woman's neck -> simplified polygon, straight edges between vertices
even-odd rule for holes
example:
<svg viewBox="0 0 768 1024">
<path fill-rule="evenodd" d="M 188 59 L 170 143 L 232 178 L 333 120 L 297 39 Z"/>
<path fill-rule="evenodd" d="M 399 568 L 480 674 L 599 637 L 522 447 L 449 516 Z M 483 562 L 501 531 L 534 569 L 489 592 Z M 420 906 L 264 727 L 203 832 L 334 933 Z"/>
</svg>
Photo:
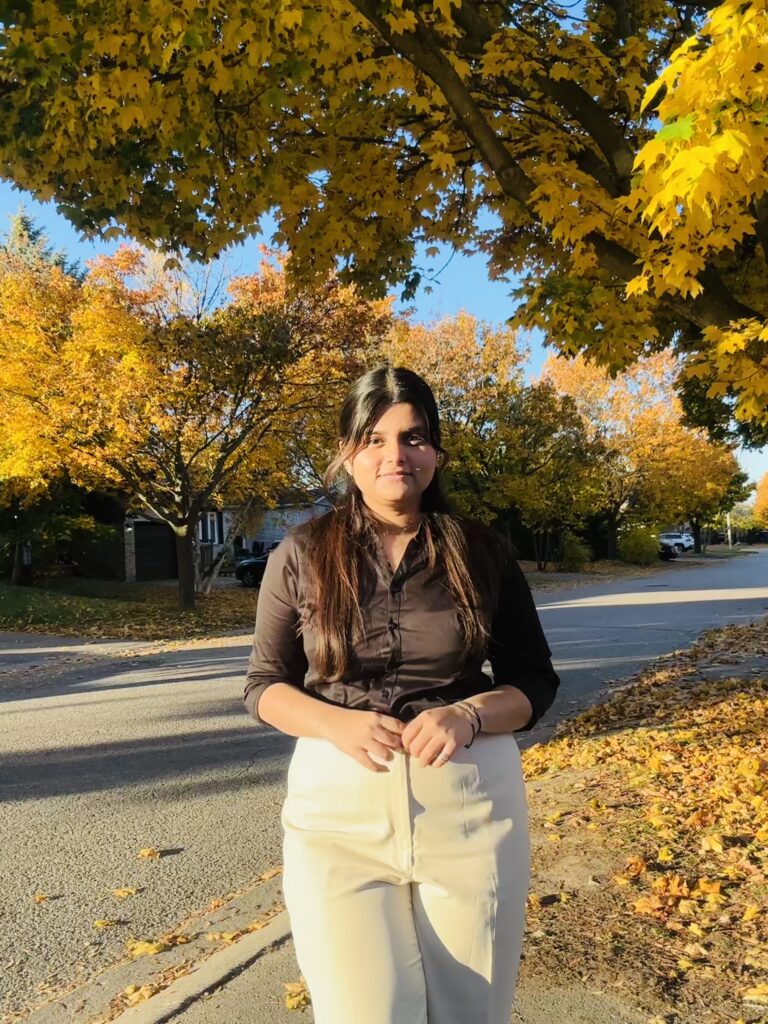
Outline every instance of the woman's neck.
<svg viewBox="0 0 768 1024">
<path fill-rule="evenodd" d="M 385 509 L 373 507 L 366 502 L 364 502 L 368 514 L 377 528 L 386 533 L 406 533 L 415 531 L 421 522 L 422 514 L 417 506 L 405 509 Z"/>
</svg>

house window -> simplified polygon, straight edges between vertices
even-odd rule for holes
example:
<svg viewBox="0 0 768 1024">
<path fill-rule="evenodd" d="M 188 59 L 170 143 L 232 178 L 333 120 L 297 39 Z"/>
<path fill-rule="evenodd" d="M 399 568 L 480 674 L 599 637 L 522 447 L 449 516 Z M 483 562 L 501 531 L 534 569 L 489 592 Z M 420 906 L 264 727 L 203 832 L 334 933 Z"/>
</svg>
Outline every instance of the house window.
<svg viewBox="0 0 768 1024">
<path fill-rule="evenodd" d="M 214 511 L 202 513 L 199 522 L 199 539 L 204 543 L 218 544 L 222 543 L 221 514 Z"/>
</svg>

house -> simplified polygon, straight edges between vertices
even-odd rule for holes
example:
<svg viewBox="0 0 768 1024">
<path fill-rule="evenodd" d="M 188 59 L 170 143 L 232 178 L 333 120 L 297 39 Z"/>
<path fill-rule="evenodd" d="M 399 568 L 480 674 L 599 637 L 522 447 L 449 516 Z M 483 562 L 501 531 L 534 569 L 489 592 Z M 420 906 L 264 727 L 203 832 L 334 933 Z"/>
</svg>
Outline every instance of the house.
<svg viewBox="0 0 768 1024">
<path fill-rule="evenodd" d="M 128 582 L 137 582 L 178 578 L 175 538 L 173 532 L 167 524 L 149 512 L 125 517 L 123 529 L 123 557 L 117 573 Z M 262 510 L 233 540 L 235 559 L 247 553 L 259 553 L 276 545 L 290 528 L 326 512 L 333 506 L 322 492 L 316 492 L 314 500 L 307 502 L 286 501 L 275 508 Z M 207 510 L 201 514 L 198 524 L 198 543 L 202 572 L 206 571 L 221 551 L 240 511 L 240 507 L 235 506 L 217 510 Z"/>
</svg>

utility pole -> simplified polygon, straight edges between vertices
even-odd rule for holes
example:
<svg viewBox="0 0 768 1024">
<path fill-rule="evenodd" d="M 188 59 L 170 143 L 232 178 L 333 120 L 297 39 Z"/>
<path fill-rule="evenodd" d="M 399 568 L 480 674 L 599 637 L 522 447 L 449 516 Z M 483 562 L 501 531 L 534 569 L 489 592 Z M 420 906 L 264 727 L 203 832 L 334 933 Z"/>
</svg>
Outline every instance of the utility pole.
<svg viewBox="0 0 768 1024">
<path fill-rule="evenodd" d="M 732 548 L 732 538 L 731 517 L 730 510 L 726 514 L 727 535 L 728 545 L 729 549 Z"/>
</svg>

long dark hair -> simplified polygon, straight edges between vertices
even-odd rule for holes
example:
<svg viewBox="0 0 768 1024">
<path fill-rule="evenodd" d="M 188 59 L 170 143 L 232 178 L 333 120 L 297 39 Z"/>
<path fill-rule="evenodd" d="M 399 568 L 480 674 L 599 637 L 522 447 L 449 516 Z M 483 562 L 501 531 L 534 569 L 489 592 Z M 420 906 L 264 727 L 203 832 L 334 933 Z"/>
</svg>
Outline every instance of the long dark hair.
<svg viewBox="0 0 768 1024">
<path fill-rule="evenodd" d="M 445 460 L 447 453 L 443 450 L 437 404 L 429 385 L 416 373 L 405 368 L 384 366 L 368 371 L 355 382 L 342 407 L 339 426 L 340 450 L 328 467 L 324 480 L 327 493 L 334 494 L 334 511 L 308 524 L 307 564 L 309 571 L 311 616 L 316 637 L 316 657 L 319 671 L 330 680 L 338 679 L 349 665 L 352 639 L 365 633 L 360 597 L 367 573 L 371 572 L 375 528 L 359 489 L 342 465 L 359 450 L 376 420 L 394 403 L 410 403 L 423 417 L 431 444 Z M 430 575 L 443 573 L 446 586 L 455 601 L 464 640 L 464 655 L 485 650 L 490 631 L 485 598 L 490 571 L 500 563 L 488 548 L 489 530 L 471 564 L 468 539 L 480 526 L 453 515 L 436 473 L 420 499 Z"/>
</svg>

